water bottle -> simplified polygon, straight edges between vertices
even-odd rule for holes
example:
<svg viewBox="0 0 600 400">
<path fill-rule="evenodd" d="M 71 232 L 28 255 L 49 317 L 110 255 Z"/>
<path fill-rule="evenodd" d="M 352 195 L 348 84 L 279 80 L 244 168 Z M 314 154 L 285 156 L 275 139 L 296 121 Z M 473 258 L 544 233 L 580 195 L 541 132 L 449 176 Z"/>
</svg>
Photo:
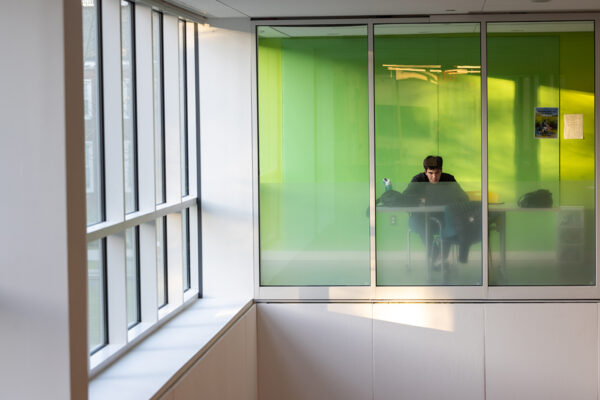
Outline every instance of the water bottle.
<svg viewBox="0 0 600 400">
<path fill-rule="evenodd" d="M 383 178 L 383 182 L 385 186 L 385 190 L 386 192 L 392 189 L 392 184 L 390 179 L 388 178 Z"/>
</svg>

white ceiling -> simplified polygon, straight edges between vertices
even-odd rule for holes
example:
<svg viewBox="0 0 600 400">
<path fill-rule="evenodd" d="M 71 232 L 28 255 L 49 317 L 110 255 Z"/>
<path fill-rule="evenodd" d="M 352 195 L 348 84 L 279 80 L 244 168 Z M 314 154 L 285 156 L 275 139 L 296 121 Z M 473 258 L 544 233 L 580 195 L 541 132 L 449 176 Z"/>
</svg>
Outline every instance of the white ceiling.
<svg viewBox="0 0 600 400">
<path fill-rule="evenodd" d="M 600 11 L 600 0 L 420 0 L 166 0 L 183 6 L 208 17 L 227 18 L 245 17 L 256 18 L 294 17 L 387 16 L 453 14 L 507 12 L 589 11 Z"/>
</svg>

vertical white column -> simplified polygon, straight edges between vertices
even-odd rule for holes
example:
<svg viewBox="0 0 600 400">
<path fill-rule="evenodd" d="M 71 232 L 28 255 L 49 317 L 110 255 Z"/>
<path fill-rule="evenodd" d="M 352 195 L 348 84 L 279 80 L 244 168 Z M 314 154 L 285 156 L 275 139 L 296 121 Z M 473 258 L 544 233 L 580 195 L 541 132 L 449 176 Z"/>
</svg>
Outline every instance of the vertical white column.
<svg viewBox="0 0 600 400">
<path fill-rule="evenodd" d="M 368 84 L 369 120 L 369 193 L 369 202 L 370 256 L 370 270 L 371 298 L 375 296 L 376 280 L 376 231 L 375 222 L 376 218 L 375 201 L 375 110 L 374 87 L 374 29 L 373 22 L 368 22 Z"/>
<path fill-rule="evenodd" d="M 253 160 L 252 145 L 252 88 L 248 75 L 251 68 L 251 54 L 255 45 L 249 19 L 217 19 L 208 21 L 213 27 L 199 35 L 200 57 L 200 100 L 201 148 L 200 161 L 202 165 L 202 230 L 211 234 L 202 236 L 203 278 L 206 296 L 227 296 L 241 298 L 253 298 L 254 221 L 255 216 L 252 207 L 254 177 L 250 168 Z"/>
<path fill-rule="evenodd" d="M 259 175 L 258 136 L 258 106 L 257 101 L 258 97 L 257 56 L 258 38 L 256 33 L 257 31 L 257 24 L 252 22 L 250 34 L 252 46 L 250 47 L 251 55 L 251 92 L 250 96 L 251 100 L 252 138 L 252 204 L 253 216 L 252 221 L 253 243 L 253 259 L 254 298 L 260 297 L 260 232 L 259 228 L 260 220 L 259 197 L 260 188 Z"/>
<path fill-rule="evenodd" d="M 0 111 L 2 145 L 0 145 L 0 179 L 2 186 L 0 241 L 3 247 L 0 256 L 0 397 L 10 399 L 56 398 L 87 399 L 87 383 L 85 245 L 85 207 L 83 115 L 83 80 L 81 2 L 74 0 L 32 0 L 24 2 L 4 2 L 0 15 L 0 52 L 2 56 Z"/>
<path fill-rule="evenodd" d="M 600 267 L 599 263 L 600 259 L 600 236 L 599 232 L 600 220 L 600 197 L 599 193 L 600 179 L 600 173 L 598 173 L 600 166 L 599 158 L 600 152 L 600 140 L 597 139 L 597 136 L 600 131 L 600 50 L 599 46 L 600 40 L 600 17 L 595 17 L 595 64 L 595 96 L 594 113 L 595 133 L 596 137 L 595 144 L 595 157 L 594 161 L 595 165 L 595 224 L 596 244 L 595 248 L 596 252 L 595 262 L 596 270 L 596 285 L 598 285 L 598 279 L 600 272 Z"/>
<path fill-rule="evenodd" d="M 487 290 L 489 282 L 489 257 L 488 212 L 488 138 L 487 101 L 487 23 L 484 19 L 480 24 L 481 62 L 481 162 L 481 192 L 482 214 L 482 281 L 485 297 L 487 297 Z"/>
<path fill-rule="evenodd" d="M 62 1 L 63 9 L 64 76 L 62 74 L 65 91 L 65 115 L 66 187 L 67 238 L 67 254 L 69 331 L 68 335 L 69 349 L 70 397 L 86 400 L 88 391 L 88 358 L 87 309 L 87 267 L 87 261 L 85 176 L 80 172 L 85 170 L 84 132 L 83 80 L 82 9 L 80 0 Z M 63 397 L 57 393 L 49 394 L 47 385 L 30 385 L 42 389 L 46 397 Z M 28 367 L 26 378 L 38 382 L 37 377 L 31 375 L 31 365 L 27 359 Z M 41 363 L 45 377 L 50 374 L 45 363 Z M 32 50 L 27 46 L 21 46 L 26 52 Z M 43 258 L 49 256 L 44 252 L 39 252 Z M 40 284 L 47 285 L 48 281 L 40 280 Z M 30 181 L 26 179 L 22 181 L 27 185 Z M 26 24 L 24 28 L 30 31 L 30 27 Z M 38 220 L 33 219 L 37 229 Z M 50 139 L 56 139 L 55 135 L 50 135 Z M 26 241 L 26 245 L 30 245 L 32 241 Z M 57 351 L 56 346 L 52 346 L 52 350 Z M 7 377 L 4 372 L 0 372 L 2 376 Z M 32 63 L 32 68 L 36 68 L 36 64 Z M 45 330 L 38 334 L 47 334 Z M 7 341 L 11 346 L 15 342 Z M 44 54 L 44 61 L 49 61 Z M 29 14 L 26 19 L 31 22 Z M 44 21 L 48 18 L 44 13 Z M 39 89 L 33 85 L 33 90 Z M 52 379 L 53 387 L 56 382 Z M 30 186 L 37 189 L 37 185 Z M 23 60 L 17 57 L 18 62 Z"/>
</svg>

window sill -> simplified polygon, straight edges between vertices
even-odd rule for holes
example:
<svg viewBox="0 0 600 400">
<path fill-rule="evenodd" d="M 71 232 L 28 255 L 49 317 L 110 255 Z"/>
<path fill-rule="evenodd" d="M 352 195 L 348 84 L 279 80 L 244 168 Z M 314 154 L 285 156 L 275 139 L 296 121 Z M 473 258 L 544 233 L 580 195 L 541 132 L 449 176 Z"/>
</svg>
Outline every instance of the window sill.
<svg viewBox="0 0 600 400">
<path fill-rule="evenodd" d="M 173 382 L 184 372 L 186 365 L 202 356 L 229 326 L 253 304 L 253 300 L 209 299 L 199 300 L 164 325 L 129 352 L 90 381 L 89 388 L 89 399 L 118 399 L 151 398 Z"/>
</svg>

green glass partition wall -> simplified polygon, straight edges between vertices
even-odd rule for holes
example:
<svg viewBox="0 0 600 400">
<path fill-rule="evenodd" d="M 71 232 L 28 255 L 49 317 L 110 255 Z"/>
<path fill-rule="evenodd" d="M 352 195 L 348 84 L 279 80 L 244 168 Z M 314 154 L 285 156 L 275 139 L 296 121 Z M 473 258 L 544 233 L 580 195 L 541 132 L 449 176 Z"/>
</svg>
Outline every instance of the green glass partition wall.
<svg viewBox="0 0 600 400">
<path fill-rule="evenodd" d="M 368 95 L 367 27 L 359 26 L 308 27 L 288 26 L 257 26 L 258 46 L 258 123 L 260 214 L 260 283 L 264 286 L 303 286 L 370 285 L 369 222 L 367 211 L 369 203 Z"/>
<path fill-rule="evenodd" d="M 595 285 L 594 80 L 594 22 L 568 22 L 512 23 L 491 23 L 487 24 L 488 114 L 488 162 L 489 190 L 495 194 L 489 205 L 490 248 L 489 285 Z M 526 200 L 533 198 L 527 194 L 543 188 L 551 193 L 552 204 Z M 523 200 L 530 203 L 530 208 L 522 208 Z"/>
<path fill-rule="evenodd" d="M 478 23 L 454 23 L 450 24 L 399 24 L 374 26 L 375 144 L 376 198 L 382 199 L 376 213 L 377 285 L 406 285 L 417 286 L 440 285 L 482 285 L 481 242 L 481 205 L 480 201 L 481 179 L 481 96 L 480 27 Z M 452 174 L 458 183 L 439 182 L 435 188 L 439 193 L 411 198 L 406 189 L 413 176 L 424 171 L 423 160 L 428 155 L 443 156 L 443 172 Z M 395 201 L 386 202 L 384 178 L 390 179 L 393 190 L 404 193 Z M 432 183 L 419 183 L 422 193 L 435 189 Z M 460 191 L 465 197 L 447 194 L 449 189 L 452 193 Z M 418 234 L 419 224 L 428 231 Z M 448 190 L 437 190 L 443 185 L 448 185 Z"/>
<path fill-rule="evenodd" d="M 480 23 L 409 24 L 373 24 L 374 146 L 373 150 L 374 182 L 369 182 L 369 99 L 367 26 L 257 26 L 257 49 L 260 254 L 260 286 L 474 286 L 542 286 L 595 285 L 596 277 L 594 82 L 594 23 L 585 21 L 560 22 L 495 22 L 486 24 L 487 148 L 482 154 L 481 29 Z M 375 188 L 375 238 L 376 282 L 371 282 L 370 257 L 369 195 L 370 183 Z M 440 183 L 432 183 L 423 174 L 411 183 L 424 170 L 423 161 L 427 155 L 443 156 L 443 175 Z M 487 226 L 483 224 L 482 190 L 487 190 Z M 487 160 L 487 187 L 482 187 L 482 158 Z M 489 253 L 483 253 L 482 235 L 487 235 Z M 490 266 L 484 283 L 483 260 Z"/>
</svg>

